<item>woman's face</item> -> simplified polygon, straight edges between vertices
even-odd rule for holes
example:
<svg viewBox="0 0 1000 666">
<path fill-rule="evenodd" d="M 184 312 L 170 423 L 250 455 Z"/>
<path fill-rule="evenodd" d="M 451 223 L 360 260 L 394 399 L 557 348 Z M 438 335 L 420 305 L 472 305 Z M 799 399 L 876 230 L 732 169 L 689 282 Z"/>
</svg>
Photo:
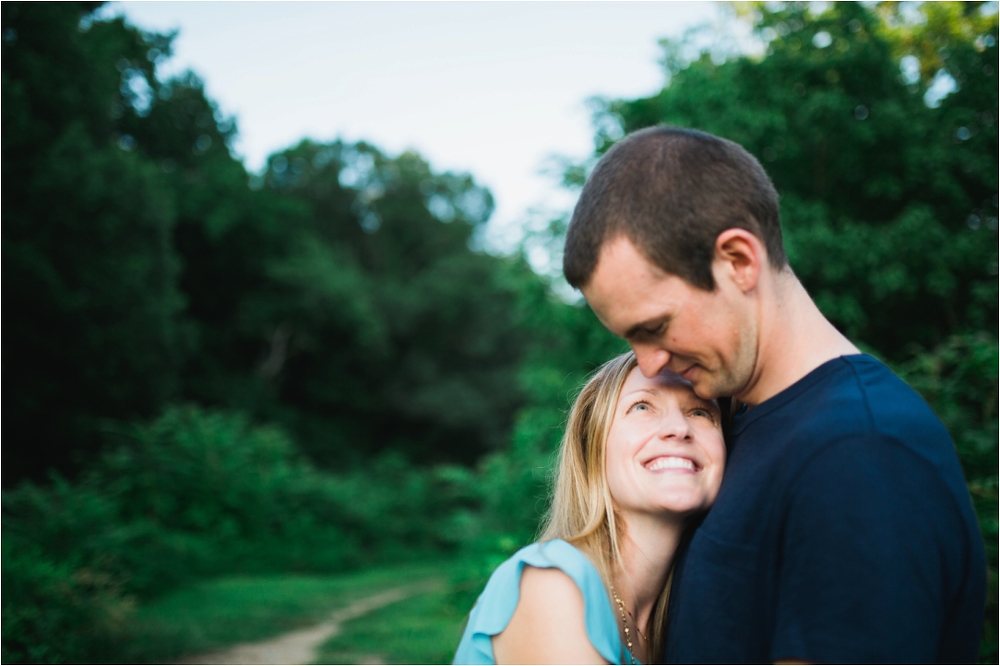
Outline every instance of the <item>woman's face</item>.
<svg viewBox="0 0 1000 666">
<path fill-rule="evenodd" d="M 618 509 L 627 515 L 631 513 L 666 515 L 681 517 L 706 509 L 714 502 L 721 483 L 726 454 L 721 428 L 720 411 L 717 403 L 697 397 L 688 381 L 668 370 L 652 379 L 646 378 L 637 367 L 627 377 L 618 400 L 608 439 L 606 462 L 609 487 Z"/>
</svg>

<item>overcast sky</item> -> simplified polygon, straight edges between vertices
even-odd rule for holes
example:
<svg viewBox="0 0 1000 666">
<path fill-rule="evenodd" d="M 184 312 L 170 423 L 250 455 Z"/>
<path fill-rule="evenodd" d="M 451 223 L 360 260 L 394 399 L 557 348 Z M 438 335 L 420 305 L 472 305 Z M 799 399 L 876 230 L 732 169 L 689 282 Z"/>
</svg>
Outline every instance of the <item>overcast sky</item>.
<svg viewBox="0 0 1000 666">
<path fill-rule="evenodd" d="M 710 3 L 604 2 L 493 3 L 437 2 L 117 2 L 104 6 L 103 14 L 124 13 L 131 23 L 149 31 L 178 30 L 174 56 L 159 72 L 161 78 L 190 68 L 205 80 L 208 95 L 237 120 L 240 138 L 235 147 L 251 171 L 260 169 L 268 154 L 308 137 L 319 140 L 368 140 L 391 154 L 414 147 L 438 170 L 469 171 L 493 192 L 497 205 L 489 234 L 498 249 L 511 241 L 530 207 L 568 210 L 573 198 L 557 188 L 554 178 L 540 173 L 550 155 L 583 158 L 591 152 L 593 134 L 586 99 L 591 96 L 632 97 L 651 94 L 663 85 L 658 39 L 681 34 L 689 26 L 719 20 L 723 8 Z"/>
</svg>

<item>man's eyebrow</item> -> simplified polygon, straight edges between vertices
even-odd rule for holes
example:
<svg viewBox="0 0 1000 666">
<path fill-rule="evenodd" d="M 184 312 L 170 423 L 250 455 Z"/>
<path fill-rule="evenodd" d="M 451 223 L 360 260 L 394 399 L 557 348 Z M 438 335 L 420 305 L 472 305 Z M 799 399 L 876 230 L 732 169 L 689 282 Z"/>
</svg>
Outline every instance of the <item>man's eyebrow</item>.
<svg viewBox="0 0 1000 666">
<path fill-rule="evenodd" d="M 626 330 L 623 336 L 626 339 L 631 339 L 639 336 L 643 334 L 648 334 L 649 329 L 654 329 L 669 321 L 670 317 L 668 315 L 663 317 L 655 318 L 638 323 Z"/>
</svg>

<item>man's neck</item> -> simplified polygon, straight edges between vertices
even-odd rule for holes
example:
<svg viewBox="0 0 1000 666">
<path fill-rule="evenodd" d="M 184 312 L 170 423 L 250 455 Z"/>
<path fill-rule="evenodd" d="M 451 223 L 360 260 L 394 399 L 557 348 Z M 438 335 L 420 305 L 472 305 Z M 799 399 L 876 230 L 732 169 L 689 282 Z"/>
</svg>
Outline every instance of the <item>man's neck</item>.
<svg viewBox="0 0 1000 666">
<path fill-rule="evenodd" d="M 759 299 L 757 357 L 755 374 L 745 390 L 736 398 L 752 407 L 762 403 L 795 383 L 826 362 L 844 355 L 856 354 L 860 351 L 824 317 L 793 273 L 787 269 L 779 273 L 770 273 L 771 279 L 761 285 L 762 292 Z"/>
</svg>

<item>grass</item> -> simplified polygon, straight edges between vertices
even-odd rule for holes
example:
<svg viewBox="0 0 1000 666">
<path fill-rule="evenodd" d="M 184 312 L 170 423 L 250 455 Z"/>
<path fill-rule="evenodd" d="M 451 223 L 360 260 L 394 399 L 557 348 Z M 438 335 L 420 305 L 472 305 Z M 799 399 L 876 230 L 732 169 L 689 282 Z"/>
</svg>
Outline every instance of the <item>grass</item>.
<svg viewBox="0 0 1000 666">
<path fill-rule="evenodd" d="M 440 589 L 411 597 L 344 624 L 340 633 L 321 646 L 316 663 L 360 664 L 365 663 L 407 664 L 446 664 L 451 662 L 460 638 L 468 607 L 459 608 L 451 589 Z"/>
<path fill-rule="evenodd" d="M 138 609 L 130 623 L 132 639 L 122 646 L 120 662 L 162 662 L 184 655 L 214 650 L 240 642 L 260 640 L 321 621 L 332 611 L 385 589 L 446 574 L 452 566 L 447 561 L 377 568 L 335 576 L 276 575 L 228 577 L 205 582 L 171 593 Z"/>
</svg>

